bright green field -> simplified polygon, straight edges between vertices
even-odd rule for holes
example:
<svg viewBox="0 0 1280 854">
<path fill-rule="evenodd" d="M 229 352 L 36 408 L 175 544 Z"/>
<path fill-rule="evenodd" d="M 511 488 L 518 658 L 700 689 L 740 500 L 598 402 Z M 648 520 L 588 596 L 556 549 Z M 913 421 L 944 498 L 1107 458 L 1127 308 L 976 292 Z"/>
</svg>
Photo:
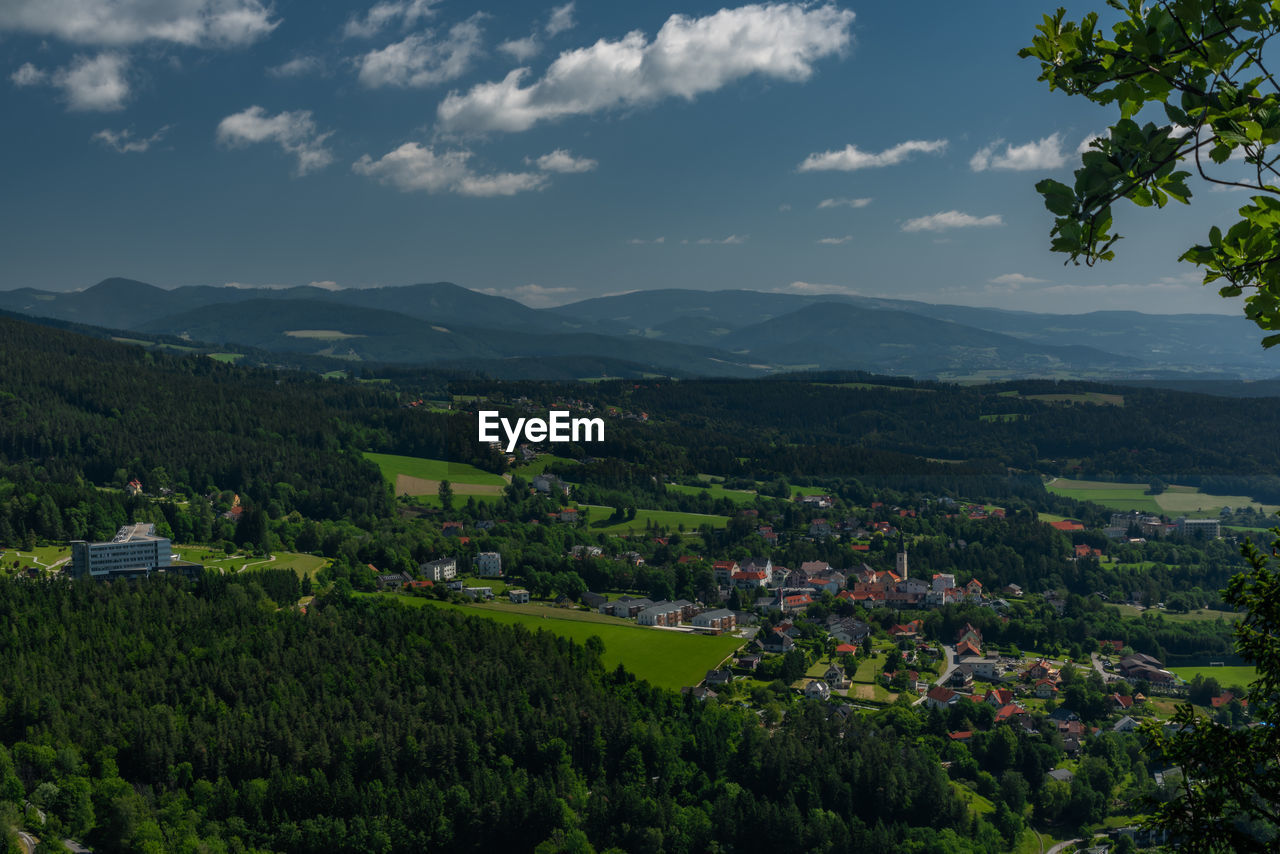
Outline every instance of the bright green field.
<svg viewBox="0 0 1280 854">
<path fill-rule="evenodd" d="M 683 524 L 686 531 L 694 531 L 706 524 L 715 527 L 726 527 L 729 517 L 718 515 L 687 513 L 676 511 L 638 509 L 636 519 L 609 525 L 598 525 L 611 517 L 615 508 L 597 505 L 580 505 L 590 511 L 590 530 L 613 534 L 624 534 L 645 531 L 647 525 L 650 521 L 659 526 L 664 526 L 671 531 L 677 531 L 680 524 Z"/>
<path fill-rule="evenodd" d="M 379 466 L 385 479 L 394 485 L 397 476 L 401 474 L 426 480 L 448 480 L 457 483 L 504 486 L 506 482 L 500 475 L 489 473 L 467 464 L 438 460 L 366 452 L 364 456 Z"/>
<path fill-rule="evenodd" d="M 708 494 L 713 500 L 726 498 L 738 505 L 747 505 L 754 504 L 757 496 L 755 492 L 740 490 L 727 489 L 721 484 L 712 483 L 705 487 L 701 487 L 678 484 L 667 484 L 666 489 L 673 492 L 692 495 Z"/>
<path fill-rule="evenodd" d="M 1197 673 L 1206 678 L 1213 677 L 1223 686 L 1239 685 L 1246 686 L 1257 678 L 1257 668 L 1253 666 L 1230 666 L 1214 667 L 1189 666 L 1185 667 L 1170 667 L 1170 671 L 1189 682 Z"/>
<path fill-rule="evenodd" d="M 523 625 L 531 630 L 544 629 L 583 644 L 592 635 L 598 635 L 606 645 L 602 661 L 607 669 L 614 669 L 620 663 L 637 676 L 657 686 L 677 690 L 681 687 L 695 685 L 705 677 L 707 670 L 713 669 L 743 644 L 743 639 L 730 636 L 711 637 L 638 627 L 628 622 L 594 613 L 532 606 L 516 606 L 497 604 L 457 605 L 420 597 L 397 596 L 398 600 L 414 606 L 429 606 L 452 609 L 506 623 Z M 529 611 L 535 608 L 547 613 L 543 615 Z"/>
<path fill-rule="evenodd" d="M 1049 492 L 1083 501 L 1092 501 L 1103 506 L 1122 511 L 1137 510 L 1145 513 L 1160 514 L 1163 510 L 1156 502 L 1155 497 L 1144 494 L 1147 488 L 1146 484 L 1123 484 L 1059 478 L 1045 486 Z"/>
<path fill-rule="evenodd" d="M 243 358 L 243 354 L 237 353 L 231 353 L 222 352 L 218 353 L 208 353 L 208 357 L 217 361 L 228 363 L 234 363 Z"/>
<path fill-rule="evenodd" d="M 1196 517 L 1216 517 L 1224 505 L 1235 508 L 1256 507 L 1267 513 L 1273 513 L 1280 508 L 1275 505 L 1262 505 L 1245 496 L 1224 496 L 1204 494 L 1194 487 L 1174 485 L 1158 496 L 1145 495 L 1147 485 L 1103 482 L 1059 478 L 1045 486 L 1048 491 L 1079 500 L 1091 501 L 1120 511 L 1135 510 L 1155 514 L 1163 513 Z"/>
</svg>

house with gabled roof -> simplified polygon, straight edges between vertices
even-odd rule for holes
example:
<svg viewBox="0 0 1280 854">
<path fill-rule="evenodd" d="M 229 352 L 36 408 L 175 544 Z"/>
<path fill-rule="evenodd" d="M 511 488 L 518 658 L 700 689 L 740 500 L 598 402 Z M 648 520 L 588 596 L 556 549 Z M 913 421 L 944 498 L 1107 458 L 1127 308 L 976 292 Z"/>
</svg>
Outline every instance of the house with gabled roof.
<svg viewBox="0 0 1280 854">
<path fill-rule="evenodd" d="M 806 697 L 812 699 L 827 700 L 830 698 L 831 690 L 829 686 L 824 682 L 820 680 L 812 680 L 805 688 L 804 692 Z"/>
<path fill-rule="evenodd" d="M 925 703 L 932 708 L 946 709 L 958 702 L 959 694 L 952 690 L 943 686 L 935 686 L 926 694 Z"/>
<path fill-rule="evenodd" d="M 776 653 L 784 653 L 794 648 L 795 644 L 794 640 L 787 635 L 775 629 L 762 638 L 758 637 L 757 641 L 765 652 Z"/>
</svg>

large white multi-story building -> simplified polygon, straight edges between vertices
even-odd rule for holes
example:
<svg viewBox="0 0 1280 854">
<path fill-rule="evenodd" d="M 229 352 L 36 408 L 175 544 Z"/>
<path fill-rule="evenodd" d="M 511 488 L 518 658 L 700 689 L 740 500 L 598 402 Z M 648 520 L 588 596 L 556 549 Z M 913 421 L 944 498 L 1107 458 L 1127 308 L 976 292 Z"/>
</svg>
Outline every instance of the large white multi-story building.
<svg viewBox="0 0 1280 854">
<path fill-rule="evenodd" d="M 121 527 L 111 542 L 71 541 L 71 573 L 74 578 L 86 578 L 105 579 L 115 577 L 132 577 L 148 575 L 152 572 L 172 569 L 191 574 L 202 569 L 200 565 L 174 559 L 170 539 L 155 534 L 155 525 L 151 523 L 140 523 Z"/>
</svg>

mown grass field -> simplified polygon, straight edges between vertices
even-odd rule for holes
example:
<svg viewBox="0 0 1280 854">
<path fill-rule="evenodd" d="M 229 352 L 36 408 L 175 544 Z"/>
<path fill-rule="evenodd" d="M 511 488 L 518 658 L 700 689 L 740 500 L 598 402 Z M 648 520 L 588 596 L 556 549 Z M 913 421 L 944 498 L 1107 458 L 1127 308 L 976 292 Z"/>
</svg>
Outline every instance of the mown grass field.
<svg viewBox="0 0 1280 854">
<path fill-rule="evenodd" d="M 638 509 L 635 519 L 605 525 L 616 508 L 599 505 L 580 505 L 590 512 L 589 531 L 613 534 L 627 534 L 645 531 L 650 522 L 658 526 L 664 526 L 671 532 L 677 531 L 682 523 L 686 532 L 695 531 L 705 525 L 718 528 L 726 526 L 729 520 L 727 516 L 704 514 L 687 513 L 676 511 Z"/>
<path fill-rule="evenodd" d="M 1172 622 L 1189 622 L 1212 621 L 1220 618 L 1227 621 L 1235 621 L 1242 615 L 1237 612 L 1208 609 L 1199 609 L 1183 613 L 1177 613 L 1161 609 L 1143 609 L 1125 604 L 1114 605 L 1120 612 L 1122 616 L 1133 618 L 1142 618 L 1145 614 L 1159 615 L 1165 620 Z"/>
<path fill-rule="evenodd" d="M 173 550 L 181 559 L 201 564 L 209 569 L 220 569 L 227 573 L 236 573 L 244 570 L 265 569 L 291 569 L 301 578 L 305 575 L 310 575 L 314 578 L 319 570 L 329 562 L 326 558 L 303 553 L 281 552 L 273 554 L 272 558 L 266 559 L 238 554 L 228 556 L 220 549 L 213 549 L 206 546 L 174 545 Z"/>
<path fill-rule="evenodd" d="M 1253 666 L 1223 666 L 1219 667 L 1203 666 L 1187 666 L 1183 667 L 1169 667 L 1171 672 L 1188 681 L 1192 680 L 1195 675 L 1199 674 L 1206 678 L 1212 677 L 1224 686 L 1238 685 L 1246 686 L 1257 678 L 1257 668 Z"/>
<path fill-rule="evenodd" d="M 681 484 L 667 484 L 666 489 L 673 492 L 692 495 L 707 494 L 713 501 L 726 498 L 738 505 L 750 505 L 755 503 L 758 494 L 751 491 L 727 489 L 721 484 L 712 483 L 704 487 L 693 486 Z"/>
<path fill-rule="evenodd" d="M 672 632 L 637 626 L 629 622 L 594 613 L 536 606 L 518 606 L 495 603 L 467 605 L 456 605 L 431 599 L 390 594 L 364 594 L 372 596 L 392 597 L 411 606 L 447 608 L 472 616 L 525 626 L 531 630 L 544 629 L 582 644 L 592 635 L 598 635 L 606 647 L 601 661 L 611 670 L 621 664 L 638 677 L 658 686 L 675 690 L 699 683 L 705 676 L 707 670 L 713 669 L 745 642 L 741 638 L 726 636 L 714 637 Z"/>
<path fill-rule="evenodd" d="M 484 471 L 468 464 L 431 459 L 366 452 L 363 456 L 378 465 L 385 479 L 394 484 L 398 475 L 404 475 L 425 480 L 438 481 L 448 479 L 451 483 L 505 486 L 506 481 L 499 475 Z"/>
<path fill-rule="evenodd" d="M 244 354 L 223 352 L 217 353 L 208 353 L 208 357 L 214 360 L 226 363 L 234 363 L 243 358 Z"/>
<path fill-rule="evenodd" d="M 1147 484 L 1125 484 L 1058 478 L 1045 486 L 1049 492 L 1083 501 L 1092 501 L 1103 506 L 1123 512 L 1133 510 L 1151 514 L 1160 514 L 1163 510 L 1156 502 L 1155 497 L 1145 494 Z"/>
<path fill-rule="evenodd" d="M 1217 517 L 1224 505 L 1235 508 L 1254 507 L 1268 513 L 1274 513 L 1280 506 L 1259 504 L 1246 496 L 1235 495 L 1229 496 L 1204 494 L 1194 487 L 1173 484 L 1158 496 L 1146 495 L 1147 484 L 1116 483 L 1058 478 L 1045 486 L 1048 491 L 1079 500 L 1090 501 L 1120 511 L 1136 510 L 1153 514 L 1183 515 L 1204 518 Z"/>
</svg>

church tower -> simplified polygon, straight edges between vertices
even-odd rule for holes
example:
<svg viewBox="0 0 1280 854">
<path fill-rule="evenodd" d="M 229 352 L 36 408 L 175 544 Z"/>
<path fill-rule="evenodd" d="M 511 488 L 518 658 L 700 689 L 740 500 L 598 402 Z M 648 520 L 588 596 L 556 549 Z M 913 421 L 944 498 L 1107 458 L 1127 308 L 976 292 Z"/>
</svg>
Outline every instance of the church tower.
<svg viewBox="0 0 1280 854">
<path fill-rule="evenodd" d="M 900 538 L 899 547 L 896 557 L 896 565 L 895 574 L 902 580 L 906 580 L 908 576 L 908 557 L 905 545 Z"/>
</svg>

